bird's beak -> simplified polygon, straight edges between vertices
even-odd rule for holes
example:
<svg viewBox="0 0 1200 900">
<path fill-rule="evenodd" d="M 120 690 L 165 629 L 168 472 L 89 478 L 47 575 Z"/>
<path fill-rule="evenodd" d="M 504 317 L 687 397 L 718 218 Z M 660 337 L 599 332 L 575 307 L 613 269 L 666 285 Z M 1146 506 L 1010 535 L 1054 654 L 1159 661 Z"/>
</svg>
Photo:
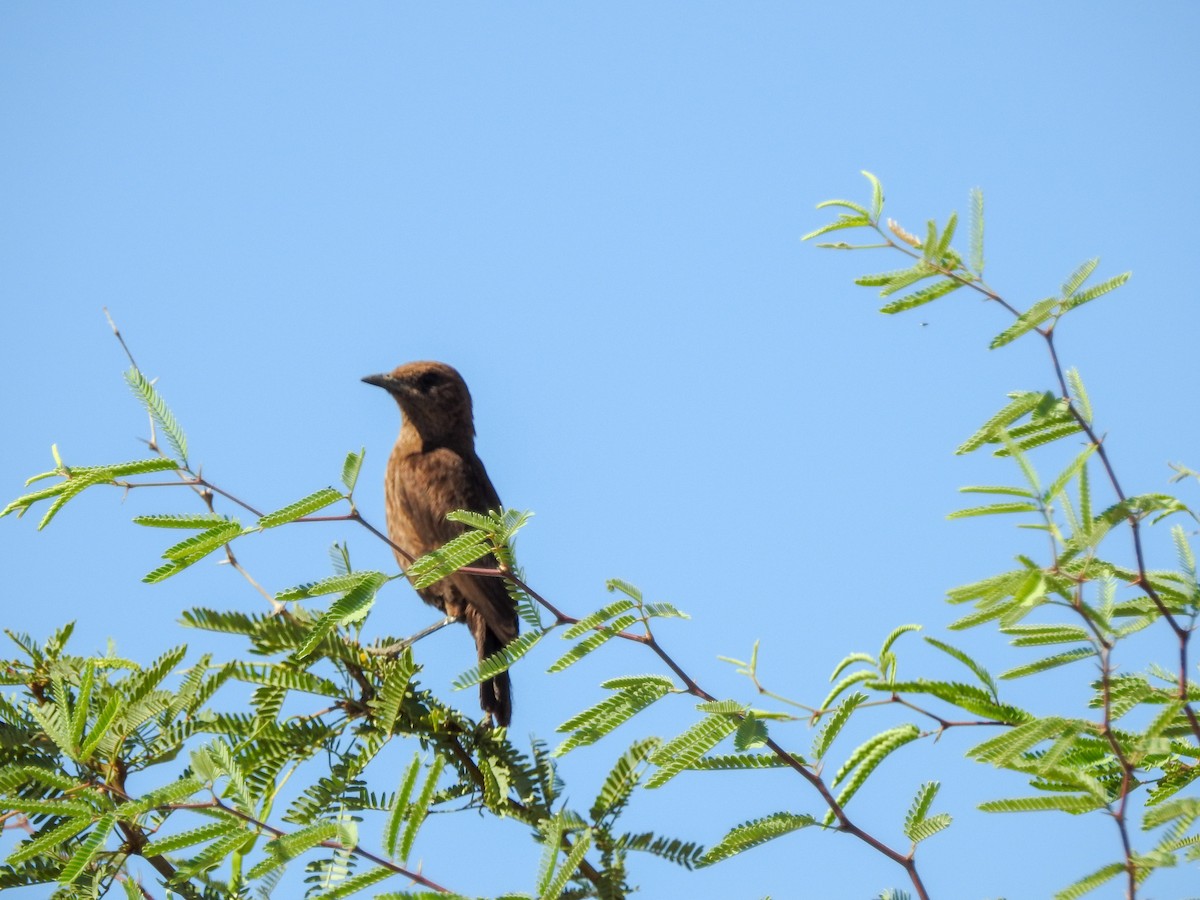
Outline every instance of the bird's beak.
<svg viewBox="0 0 1200 900">
<path fill-rule="evenodd" d="M 388 390 L 394 390 L 398 385 L 396 381 L 390 373 L 384 373 L 382 374 L 376 374 L 365 376 L 361 380 L 366 383 L 384 388 Z"/>
</svg>

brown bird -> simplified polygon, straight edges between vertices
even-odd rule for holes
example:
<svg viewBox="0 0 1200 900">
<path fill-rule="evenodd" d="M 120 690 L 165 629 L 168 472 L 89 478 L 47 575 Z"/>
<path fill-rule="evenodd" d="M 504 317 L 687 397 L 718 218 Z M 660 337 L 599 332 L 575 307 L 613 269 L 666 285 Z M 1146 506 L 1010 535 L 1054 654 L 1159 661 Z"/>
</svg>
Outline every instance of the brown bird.
<svg viewBox="0 0 1200 900">
<path fill-rule="evenodd" d="M 386 468 L 386 517 L 392 543 L 418 557 L 438 548 L 464 531 L 464 525 L 445 519 L 447 514 L 459 508 L 481 513 L 501 508 L 500 500 L 474 448 L 475 433 L 471 398 L 464 380 L 455 369 L 443 363 L 427 361 L 403 364 L 390 373 L 366 376 L 362 381 L 385 388 L 398 401 L 402 414 L 402 427 Z M 515 639 L 519 630 L 516 606 L 500 578 L 455 574 L 419 591 L 421 598 L 456 620 L 465 623 L 474 637 L 480 661 Z M 511 685 L 508 671 L 480 684 L 481 706 L 499 726 L 507 726 L 511 718 Z M 402 569 L 410 562 L 399 552 L 395 553 Z M 476 564 L 496 564 L 490 555 Z"/>
</svg>

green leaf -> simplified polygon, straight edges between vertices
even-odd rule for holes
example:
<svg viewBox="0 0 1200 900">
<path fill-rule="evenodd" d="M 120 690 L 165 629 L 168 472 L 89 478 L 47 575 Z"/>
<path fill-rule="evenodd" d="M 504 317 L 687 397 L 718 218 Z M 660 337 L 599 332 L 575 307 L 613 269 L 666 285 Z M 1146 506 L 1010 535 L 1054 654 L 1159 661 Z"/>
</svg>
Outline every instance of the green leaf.
<svg viewBox="0 0 1200 900">
<path fill-rule="evenodd" d="M 279 526 L 309 515 L 343 499 L 345 496 L 331 487 L 325 487 L 287 506 L 261 517 L 258 522 L 258 526 L 265 529 Z"/>
<path fill-rule="evenodd" d="M 1047 394 L 1035 392 L 1021 392 L 1010 395 L 1011 401 L 993 416 L 977 431 L 954 451 L 960 455 L 973 451 L 987 442 L 995 440 L 997 431 L 1031 412 Z"/>
<path fill-rule="evenodd" d="M 1014 625 L 1002 628 L 1002 632 L 1015 636 L 1011 643 L 1015 647 L 1046 645 L 1064 643 L 1085 643 L 1091 640 L 1090 634 L 1083 627 L 1067 625 L 1036 625 Z"/>
<path fill-rule="evenodd" d="M 242 850 L 250 838 L 245 829 L 240 827 L 236 831 L 232 831 L 218 839 L 177 869 L 177 879 L 190 879 L 200 873 L 219 866 L 231 855 Z"/>
<path fill-rule="evenodd" d="M 916 272 L 925 272 L 924 268 L 919 266 L 865 275 L 855 278 L 854 283 L 860 286 L 882 287 L 891 285 L 895 281 L 903 279 L 911 279 Z M 905 284 L 911 284 L 913 280 L 907 280 Z"/>
<path fill-rule="evenodd" d="M 395 875 L 392 869 L 381 866 L 378 866 L 359 872 L 341 881 L 337 886 L 312 896 L 318 897 L 322 900 L 338 900 L 359 892 L 373 885 L 383 881 Z M 441 893 L 435 895 L 441 900 L 453 900 L 453 895 Z"/>
<path fill-rule="evenodd" d="M 1200 765 L 1190 764 L 1184 764 L 1180 762 L 1168 761 L 1162 767 L 1164 773 L 1158 784 L 1150 792 L 1147 804 L 1152 807 L 1159 804 L 1193 782 L 1200 778 Z M 1195 798 L 1180 798 L 1177 802 L 1182 802 L 1190 800 L 1194 802 Z M 1148 820 L 1151 814 L 1147 812 Z"/>
<path fill-rule="evenodd" d="M 978 808 L 986 812 L 1012 812 L 1061 811 L 1076 815 L 1093 811 L 1104 806 L 1103 802 L 1093 796 L 1065 794 L 1061 795 L 1041 795 L 1024 798 L 1012 798 L 981 803 Z"/>
<path fill-rule="evenodd" d="M 79 786 L 76 780 L 58 772 L 37 766 L 8 764 L 0 768 L 0 791 L 10 792 L 15 788 L 23 789 L 32 784 L 40 785 L 58 791 L 76 791 Z"/>
<path fill-rule="evenodd" d="M 1003 723 L 1016 724 L 1031 720 L 1033 715 L 1013 705 L 999 703 L 984 690 L 974 685 L 950 682 L 919 680 L 892 683 L 888 688 L 897 694 L 914 693 L 928 694 L 976 715 Z"/>
<path fill-rule="evenodd" d="M 946 519 L 958 519 L 988 515 L 1018 513 L 1039 512 L 1039 505 L 1032 503 L 1002 503 L 964 509 L 947 514 Z"/>
<path fill-rule="evenodd" d="M 1063 310 L 1073 309 L 1112 291 L 1125 284 L 1131 276 L 1132 272 L 1126 272 L 1091 287 L 1078 292 L 1063 302 Z"/>
<path fill-rule="evenodd" d="M 37 527 L 39 531 L 45 528 L 58 512 L 72 499 L 91 486 L 111 480 L 104 471 L 73 476 L 62 487 L 56 498 L 47 509 Z"/>
<path fill-rule="evenodd" d="M 64 754 L 69 756 L 73 750 L 73 743 L 71 739 L 69 722 L 64 720 L 64 715 L 58 706 L 50 704 L 39 704 L 30 700 L 27 710 L 40 725 L 46 734 Z"/>
<path fill-rule="evenodd" d="M 577 644 L 552 664 L 546 671 L 553 673 L 561 671 L 578 661 L 639 620 L 635 615 L 626 615 L 611 622 Z"/>
<path fill-rule="evenodd" d="M 145 575 L 142 579 L 143 583 L 151 584 L 160 582 L 172 576 L 185 569 L 190 565 L 192 561 L 184 562 L 170 561 L 158 567 Z"/>
<path fill-rule="evenodd" d="M 950 814 L 941 813 L 930 817 L 915 825 L 907 834 L 914 843 L 919 843 L 949 827 L 952 822 Z"/>
<path fill-rule="evenodd" d="M 241 662 L 231 663 L 231 672 L 233 677 L 244 682 L 283 688 L 289 691 L 299 691 L 334 698 L 343 698 L 344 691 L 334 682 L 288 664 L 264 664 L 258 665 Z"/>
<path fill-rule="evenodd" d="M 1001 679 L 1010 680 L 1034 674 L 1084 659 L 1095 657 L 1097 652 L 1093 647 L 1089 646 L 1071 650 L 1008 670 L 1000 675 Z"/>
<path fill-rule="evenodd" d="M 537 825 L 537 829 L 540 834 L 542 846 L 542 850 L 537 879 L 537 891 L 540 896 L 548 886 L 552 878 L 556 861 L 560 850 L 565 824 L 563 820 L 563 810 L 551 817 L 540 821 Z"/>
<path fill-rule="evenodd" d="M 275 595 L 275 599 L 280 603 L 305 599 L 328 594 L 345 592 L 376 579 L 388 579 L 382 572 L 368 571 L 357 571 L 331 576 L 321 580 L 300 585 L 283 590 Z"/>
<path fill-rule="evenodd" d="M 870 219 L 866 216 L 846 214 L 840 214 L 837 220 L 814 230 L 804 235 L 801 240 L 805 241 L 836 230 L 868 226 L 872 224 Z"/>
<path fill-rule="evenodd" d="M 881 732 L 859 744 L 838 770 L 833 781 L 834 786 L 839 785 L 852 773 L 864 766 L 868 775 L 891 752 L 921 736 L 916 725 L 902 725 Z"/>
<path fill-rule="evenodd" d="M 229 520 L 225 517 L 212 512 L 202 514 L 162 514 L 137 516 L 132 520 L 134 524 L 151 527 L 190 529 L 209 529 L 222 525 Z"/>
<path fill-rule="evenodd" d="M 130 675 L 118 686 L 124 694 L 123 717 L 128 717 L 130 709 L 139 705 L 141 701 L 161 685 L 162 681 L 172 674 L 187 652 L 187 645 L 179 645 L 163 653 L 149 665 Z"/>
<path fill-rule="evenodd" d="M 973 188 L 970 195 L 971 215 L 970 232 L 970 266 L 977 275 L 982 276 L 984 272 L 985 261 L 984 256 L 984 196 L 982 190 L 978 188 Z"/>
<path fill-rule="evenodd" d="M 836 679 L 846 668 L 856 663 L 864 663 L 872 667 L 877 667 L 876 659 L 868 654 L 863 652 L 853 652 L 842 659 L 837 665 L 830 676 L 830 681 Z M 825 708 L 829 704 L 822 704 L 821 708 Z"/>
<path fill-rule="evenodd" d="M 118 477 L 177 468 L 178 464 L 174 460 L 163 458 L 154 458 L 98 467 L 75 467 L 69 468 L 60 465 L 59 469 L 30 478 L 27 484 L 56 475 L 62 475 L 64 480 L 46 488 L 19 497 L 0 510 L 0 518 L 14 512 L 21 516 L 34 504 L 44 499 L 56 498 L 44 515 L 38 527 L 42 529 L 48 524 L 67 502 L 92 485 L 110 483 Z"/>
<path fill-rule="evenodd" d="M 814 738 L 812 749 L 812 757 L 818 760 L 823 758 L 837 736 L 848 721 L 855 709 L 868 699 L 867 695 L 857 692 L 845 698 L 832 713 L 828 720 Z"/>
<path fill-rule="evenodd" d="M 382 661 L 379 671 L 382 675 L 382 683 L 375 698 L 369 701 L 375 723 L 382 733 L 390 735 L 406 696 L 410 693 L 412 678 L 417 670 L 410 647 L 404 649 L 396 658 Z"/>
<path fill-rule="evenodd" d="M 952 212 L 949 217 L 946 226 L 934 251 L 933 257 L 934 261 L 940 263 L 950 250 L 950 246 L 956 230 L 958 221 L 957 212 Z"/>
<path fill-rule="evenodd" d="M 926 818 L 933 801 L 940 787 L 939 782 L 927 782 L 919 787 L 915 795 L 906 818 L 906 832 L 909 824 L 921 821 Z"/>
<path fill-rule="evenodd" d="M 1083 284 L 1096 268 L 1099 263 L 1099 258 L 1093 258 L 1080 265 L 1062 285 L 1062 294 L 1063 298 L 1069 298 Z"/>
<path fill-rule="evenodd" d="M 765 724 L 751 712 L 747 712 L 735 731 L 735 750 L 744 751 L 765 746 L 768 738 L 768 734 Z"/>
<path fill-rule="evenodd" d="M 963 286 L 963 281 L 951 278 L 936 282 L 920 290 L 893 301 L 881 307 L 880 312 L 887 314 L 893 314 L 908 310 L 923 305 L 948 294 Z"/>
<path fill-rule="evenodd" d="M 604 622 L 615 616 L 634 608 L 634 602 L 626 596 L 584 617 L 569 627 L 563 634 L 563 639 L 573 639 L 581 636 L 597 628 Z"/>
<path fill-rule="evenodd" d="M 407 860 L 416 836 L 428 813 L 437 784 L 445 765 L 445 758 L 439 753 L 430 765 L 426 779 L 421 791 L 413 805 L 399 847 L 399 857 L 403 860 Z"/>
<path fill-rule="evenodd" d="M 59 882 L 67 885 L 78 877 L 101 849 L 116 824 L 117 818 L 116 813 L 110 813 L 98 821 L 94 831 L 77 847 L 73 851 L 70 858 L 59 874 Z"/>
<path fill-rule="evenodd" d="M 614 816 L 624 807 L 640 779 L 642 771 L 641 766 L 661 745 L 659 738 L 646 738 L 635 742 L 622 756 L 611 769 L 593 803 L 589 813 L 594 821 L 598 823 L 602 817 Z"/>
<path fill-rule="evenodd" d="M 685 769 L 693 765 L 719 742 L 736 730 L 739 722 L 735 717 L 724 715 L 706 715 L 703 719 L 659 748 L 650 759 L 658 768 L 646 783 L 647 789 L 660 787 Z"/>
<path fill-rule="evenodd" d="M 472 564 L 488 554 L 492 551 L 492 541 L 487 533 L 476 530 L 470 530 L 462 533 L 438 548 L 417 559 L 407 567 L 406 573 L 417 589 L 423 589 L 452 574 L 461 568 Z"/>
<path fill-rule="evenodd" d="M 452 683 L 454 690 L 462 690 L 479 684 L 507 670 L 534 647 L 547 633 L 531 631 L 520 635 L 497 652 L 489 656 L 478 666 L 474 667 L 459 675 Z"/>
<path fill-rule="evenodd" d="M 350 494 L 353 492 L 365 457 L 365 447 L 356 453 L 352 451 L 348 453 L 344 462 L 341 479 Z"/>
<path fill-rule="evenodd" d="M 57 817 L 75 817 L 79 816 L 92 817 L 96 811 L 87 802 L 80 800 L 44 800 L 8 795 L 0 797 L 1 809 L 19 811 L 29 816 L 42 815 Z"/>
<path fill-rule="evenodd" d="M 326 841 L 335 839 L 338 835 L 338 823 L 326 820 L 318 822 L 289 834 L 273 837 L 264 847 L 266 858 L 253 867 L 248 874 L 248 879 L 259 879 L 316 846 Z"/>
<path fill-rule="evenodd" d="M 815 247 L 823 249 L 848 250 L 879 249 L 884 249 L 890 246 L 885 243 L 853 244 L 843 241 L 835 242 L 818 242 Z"/>
<path fill-rule="evenodd" d="M 1087 445 L 1055 479 L 1043 494 L 1043 501 L 1050 504 L 1064 491 L 1067 485 L 1079 472 L 1086 464 L 1091 455 L 1098 448 L 1095 443 Z"/>
<path fill-rule="evenodd" d="M 53 477 L 62 475 L 64 470 L 60 467 L 41 473 L 37 474 L 26 479 L 25 486 L 28 486 L 38 481 Z"/>
<path fill-rule="evenodd" d="M 420 754 L 414 754 L 413 758 L 405 771 L 395 798 L 390 808 L 384 831 L 384 846 L 389 856 L 395 859 L 397 850 L 401 824 L 409 810 L 410 797 L 420 770 Z"/>
<path fill-rule="evenodd" d="M 185 565 L 189 565 L 201 559 L 208 554 L 228 543 L 243 532 L 238 521 L 234 520 L 222 523 L 189 537 L 165 550 L 162 555 L 169 561 Z"/>
<path fill-rule="evenodd" d="M 928 813 L 940 786 L 938 782 L 927 782 L 920 787 L 915 795 L 905 819 L 904 830 L 906 836 L 916 844 L 949 826 L 951 819 L 944 813 L 929 818 Z"/>
<path fill-rule="evenodd" d="M 558 727 L 559 732 L 574 732 L 553 751 L 553 756 L 560 756 L 579 746 L 590 745 L 619 726 L 632 717 L 664 696 L 673 689 L 673 685 L 663 680 L 647 680 L 639 684 L 626 687 L 573 717 Z"/>
<path fill-rule="evenodd" d="M 642 592 L 635 586 L 620 579 L 613 578 L 606 581 L 606 589 L 610 592 L 619 592 L 624 594 L 639 605 L 643 602 L 643 597 Z"/>
<path fill-rule="evenodd" d="M 726 859 L 759 845 L 797 830 L 818 824 L 816 819 L 809 815 L 777 812 L 767 816 L 746 822 L 733 828 L 714 846 L 705 853 L 700 862 L 700 866 L 708 866 Z"/>
<path fill-rule="evenodd" d="M 158 425 L 166 436 L 176 455 L 183 463 L 184 468 L 188 467 L 187 439 L 174 416 L 150 381 L 135 367 L 126 372 L 125 377 L 128 384 L 144 405 L 152 418 Z"/>
<path fill-rule="evenodd" d="M 1125 863 L 1115 862 L 1102 867 L 1055 894 L 1054 900 L 1075 900 L 1103 885 L 1116 877 L 1126 873 Z"/>
<path fill-rule="evenodd" d="M 1078 370 L 1073 367 L 1067 370 L 1066 375 L 1072 400 L 1081 417 L 1090 425 L 1093 420 L 1093 413 L 1090 401 Z"/>
<path fill-rule="evenodd" d="M 773 753 L 736 753 L 710 756 L 705 756 L 690 768 L 694 771 L 730 771 L 737 770 L 790 767 L 789 761 Z M 803 757 L 797 753 L 792 753 L 791 756 L 803 763 Z"/>
<path fill-rule="evenodd" d="M 70 484 L 70 480 L 65 480 L 49 487 L 23 495 L 10 502 L 0 513 L 0 518 L 16 512 L 20 518 L 35 502 L 59 495 Z M 56 472 L 50 474 L 60 474 Z"/>
<path fill-rule="evenodd" d="M 675 618 L 690 619 L 689 615 L 668 602 L 660 601 L 645 604 L 642 611 L 646 617 L 657 618 Z"/>
<path fill-rule="evenodd" d="M 927 262 L 935 262 L 934 256 L 939 243 L 937 226 L 935 220 L 927 220 L 927 233 L 926 238 L 922 245 L 923 258 Z"/>
<path fill-rule="evenodd" d="M 1014 625 L 1045 599 L 1047 588 L 1047 580 L 1046 573 L 1039 569 L 1030 569 L 1025 577 L 1017 586 L 1012 595 L 1012 602 L 1003 612 L 1000 617 L 1002 627 L 1010 627 Z"/>
<path fill-rule="evenodd" d="M 815 208 L 819 210 L 830 207 L 840 207 L 849 209 L 861 216 L 870 217 L 870 214 L 866 208 L 858 204 L 851 201 L 839 199 L 833 199 L 818 203 Z"/>
<path fill-rule="evenodd" d="M 897 274 L 888 284 L 881 289 L 880 295 L 886 297 L 920 281 L 940 274 L 938 270 L 924 261 L 920 261 L 914 266 Z"/>
<path fill-rule="evenodd" d="M 977 662 L 963 651 L 937 639 L 926 636 L 925 641 L 931 645 L 949 655 L 971 670 L 995 699 L 998 695 L 998 689 L 995 681 L 987 669 Z"/>
<path fill-rule="evenodd" d="M 846 676 L 836 683 L 820 704 L 819 709 L 828 709 L 840 694 L 852 685 L 878 678 L 880 673 L 867 670 L 860 670 Z"/>
<path fill-rule="evenodd" d="M 1013 441 L 1010 445 L 997 449 L 993 454 L 998 457 L 1006 457 L 1012 455 L 1014 450 L 1023 451 L 1071 436 L 1079 433 L 1083 430 L 1077 422 L 1072 420 L 1058 424 L 1051 424 L 1043 429 L 1040 425 L 1035 431 L 1031 426 L 1027 426 L 1032 433 Z"/>
<path fill-rule="evenodd" d="M 112 725 L 122 708 L 123 698 L 118 694 L 113 694 L 99 713 L 90 731 L 80 747 L 78 759 L 82 761 L 88 761 L 99 745 L 108 734 Z"/>
<path fill-rule="evenodd" d="M 921 630 L 922 626 L 915 624 L 906 624 L 893 629 L 885 639 L 878 654 L 881 661 L 889 654 L 892 646 L 898 638 L 907 633 L 915 632 Z"/>
<path fill-rule="evenodd" d="M 872 197 L 870 219 L 875 222 L 878 222 L 882 213 L 884 202 L 884 195 L 881 183 L 875 175 L 863 169 L 862 174 L 867 178 L 872 187 Z"/>
<path fill-rule="evenodd" d="M 14 866 L 41 854 L 49 854 L 62 844 L 92 825 L 93 821 L 92 816 L 72 816 L 50 827 L 44 828 L 33 838 L 22 843 L 7 857 L 8 864 Z"/>
<path fill-rule="evenodd" d="M 1009 343 L 1039 326 L 1054 314 L 1055 309 L 1059 302 L 1058 297 L 1050 297 L 1037 302 L 1027 310 L 1021 314 L 1013 324 L 994 338 L 989 345 L 991 349 L 996 349 Z"/>
<path fill-rule="evenodd" d="M 327 611 L 321 615 L 305 637 L 296 651 L 297 657 L 303 659 L 311 654 L 316 647 L 336 628 L 359 621 L 366 616 L 373 604 L 378 591 L 387 578 L 374 572 L 375 577 L 366 578 L 333 603 Z"/>
<path fill-rule="evenodd" d="M 660 675 L 638 675 L 634 676 L 622 676 L 602 682 L 601 687 L 611 690 L 643 689 L 661 690 L 665 693 L 675 690 L 675 684 L 671 679 Z"/>
<path fill-rule="evenodd" d="M 185 777 L 161 786 L 146 793 L 132 802 L 123 805 L 121 809 L 123 817 L 127 818 L 186 799 L 204 789 L 204 784 L 196 777 Z"/>
<path fill-rule="evenodd" d="M 177 469 L 179 465 L 175 460 L 163 457 L 152 458 L 108 465 L 100 467 L 74 468 L 72 472 L 79 473 L 103 472 L 108 480 L 120 477 Z"/>
<path fill-rule="evenodd" d="M 1037 495 L 1033 492 L 1026 488 L 1007 486 L 973 485 L 971 486 L 965 486 L 958 489 L 960 493 L 977 493 L 1016 496 L 1024 497 L 1033 500 L 1037 500 Z"/>
<path fill-rule="evenodd" d="M 72 747 L 78 747 L 81 741 L 88 716 L 92 688 L 94 683 L 95 667 L 94 660 L 88 660 L 80 677 L 80 684 L 70 718 L 70 743 Z"/>
<path fill-rule="evenodd" d="M 915 725 L 905 724 L 880 733 L 870 738 L 855 749 L 839 769 L 832 783 L 834 787 L 846 781 L 846 785 L 838 796 L 837 801 L 843 808 L 862 786 L 873 771 L 894 751 L 919 737 L 919 731 Z M 827 824 L 832 822 L 832 809 L 826 816 Z"/>
<path fill-rule="evenodd" d="M 1044 741 L 1057 739 L 1064 735 L 1077 733 L 1079 728 L 1076 723 L 1061 717 L 1051 716 L 1024 723 L 986 740 L 972 748 L 967 755 L 981 762 L 988 762 L 998 766 L 1006 766 Z"/>
<path fill-rule="evenodd" d="M 583 829 L 574 835 L 575 842 L 571 849 L 549 884 L 541 894 L 539 900 L 558 900 L 562 895 L 568 881 L 576 874 L 576 870 L 582 861 L 591 844 L 592 838 L 591 829 Z"/>
</svg>

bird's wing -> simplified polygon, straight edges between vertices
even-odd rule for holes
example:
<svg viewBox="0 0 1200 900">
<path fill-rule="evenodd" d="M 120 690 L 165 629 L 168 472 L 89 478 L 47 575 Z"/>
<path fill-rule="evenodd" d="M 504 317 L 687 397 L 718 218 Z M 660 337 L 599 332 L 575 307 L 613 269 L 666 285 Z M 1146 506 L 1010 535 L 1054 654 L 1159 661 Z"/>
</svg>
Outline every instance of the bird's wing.
<svg viewBox="0 0 1200 900">
<path fill-rule="evenodd" d="M 465 457 L 447 448 L 440 448 L 410 457 L 410 465 L 417 469 L 416 478 L 405 478 L 406 485 L 420 484 L 423 496 L 405 498 L 409 511 L 425 510 L 429 516 L 417 525 L 430 548 L 440 546 L 463 532 L 464 526 L 445 518 L 446 513 L 459 509 L 483 512 L 500 509 L 500 501 L 481 461 L 475 456 Z M 514 603 L 500 578 L 463 575 L 455 575 L 446 580 L 481 614 L 489 629 L 505 644 L 517 635 L 517 617 Z M 489 555 L 475 565 L 495 565 L 494 559 Z"/>
</svg>

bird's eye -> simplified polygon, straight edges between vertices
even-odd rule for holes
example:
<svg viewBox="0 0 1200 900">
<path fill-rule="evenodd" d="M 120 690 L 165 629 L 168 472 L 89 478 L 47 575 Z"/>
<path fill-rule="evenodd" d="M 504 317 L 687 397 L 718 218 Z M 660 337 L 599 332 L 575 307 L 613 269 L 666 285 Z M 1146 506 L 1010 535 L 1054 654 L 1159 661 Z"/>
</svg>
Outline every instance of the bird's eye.
<svg viewBox="0 0 1200 900">
<path fill-rule="evenodd" d="M 425 372 L 417 379 L 417 386 L 420 391 L 427 392 L 441 381 L 440 375 L 435 372 Z"/>
</svg>

